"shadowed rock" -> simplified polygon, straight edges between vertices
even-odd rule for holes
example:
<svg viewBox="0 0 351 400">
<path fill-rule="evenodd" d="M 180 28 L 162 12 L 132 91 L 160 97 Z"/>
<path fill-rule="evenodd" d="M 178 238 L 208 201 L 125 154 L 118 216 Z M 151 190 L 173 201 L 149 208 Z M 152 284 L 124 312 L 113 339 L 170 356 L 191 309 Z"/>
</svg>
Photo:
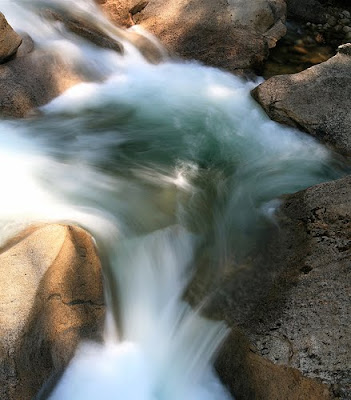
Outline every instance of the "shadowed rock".
<svg viewBox="0 0 351 400">
<path fill-rule="evenodd" d="M 289 18 L 291 18 L 300 20 L 308 22 L 321 23 L 326 23 L 326 12 L 323 7 L 321 3 L 317 0 L 286 0 L 287 6 L 288 14 Z"/>
</svg>

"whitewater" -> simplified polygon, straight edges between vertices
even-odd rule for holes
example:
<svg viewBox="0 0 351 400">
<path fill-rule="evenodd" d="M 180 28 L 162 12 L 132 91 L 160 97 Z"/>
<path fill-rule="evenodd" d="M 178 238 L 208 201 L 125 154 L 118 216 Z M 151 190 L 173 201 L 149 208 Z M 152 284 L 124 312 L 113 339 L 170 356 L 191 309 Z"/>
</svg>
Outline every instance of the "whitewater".
<svg viewBox="0 0 351 400">
<path fill-rule="evenodd" d="M 207 253 L 206 260 L 216 275 L 226 268 L 234 268 L 254 251 L 260 241 L 264 240 L 265 229 L 275 223 L 274 213 L 280 203 L 279 196 L 297 191 L 317 183 L 337 178 L 344 174 L 344 167 L 331 151 L 308 136 L 270 121 L 251 98 L 250 92 L 260 81 L 248 82 L 228 73 L 193 62 L 175 61 L 164 52 L 163 62 L 150 64 L 130 42 L 124 31 L 111 25 L 91 1 L 48 0 L 44 1 L 1 1 L 0 9 L 13 27 L 29 33 L 40 48 L 62 57 L 66 63 L 78 67 L 90 77 L 40 109 L 38 114 L 24 120 L 0 120 L 0 146 L 2 194 L 0 198 L 0 231 L 2 243 L 31 223 L 46 222 L 74 223 L 91 232 L 104 263 L 107 314 L 103 343 L 82 343 L 60 381 L 49 396 L 51 400 L 94 400 L 98 399 L 149 400 L 224 400 L 232 398 L 217 376 L 213 366 L 214 359 L 230 329 L 223 323 L 202 318 L 200 307 L 192 309 L 184 299 L 184 294 L 195 273 L 200 253 Z M 123 54 L 99 48 L 67 31 L 62 23 L 46 19 L 40 7 L 52 7 L 92 22 L 107 34 L 124 44 Z"/>
</svg>

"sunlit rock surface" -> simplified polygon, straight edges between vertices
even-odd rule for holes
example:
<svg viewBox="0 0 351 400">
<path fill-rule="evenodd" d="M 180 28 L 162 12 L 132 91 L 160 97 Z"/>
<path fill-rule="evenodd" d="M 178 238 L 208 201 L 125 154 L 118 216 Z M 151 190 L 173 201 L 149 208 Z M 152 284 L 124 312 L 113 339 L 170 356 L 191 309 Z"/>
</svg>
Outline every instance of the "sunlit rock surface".
<svg viewBox="0 0 351 400">
<path fill-rule="evenodd" d="M 0 11 L 0 63 L 2 63 L 8 59 L 15 54 L 22 41 L 21 37 L 16 33 L 8 23 L 4 15 Z"/>
<path fill-rule="evenodd" d="M 124 26 L 139 24 L 158 37 L 168 50 L 185 58 L 198 60 L 210 65 L 227 69 L 234 72 L 241 72 L 254 69 L 259 69 L 268 55 L 268 47 L 273 47 L 278 39 L 286 33 L 285 22 L 286 7 L 284 1 L 273 1 L 263 0 L 250 2 L 244 1 L 229 2 L 222 0 L 216 1 L 208 0 L 188 2 L 188 0 L 170 1 L 159 0 L 138 2 L 134 1 L 107 0 L 103 2 L 102 7 L 112 20 Z"/>
<path fill-rule="evenodd" d="M 93 241 L 85 231 L 77 227 L 58 225 L 43 225 L 29 228 L 10 241 L 1 249 L 0 260 L 0 398 L 5 400 L 32 399 L 45 382 L 53 383 L 70 360 L 80 339 L 99 339 L 104 319 L 104 300 L 101 267 Z"/>
<path fill-rule="evenodd" d="M 17 58 L 0 66 L 0 115 L 7 116 L 22 117 L 27 116 L 34 109 L 45 104 L 68 89 L 81 81 L 72 68 L 55 55 L 46 53 L 45 51 L 38 50 L 24 56 Z"/>
<path fill-rule="evenodd" d="M 327 61 L 297 74 L 272 77 L 253 90 L 253 97 L 259 102 L 270 117 L 278 122 L 297 127 L 311 134 L 324 142 L 333 146 L 336 150 L 345 155 L 351 155 L 351 58 L 350 54 L 351 44 L 347 44 L 339 47 L 339 53 Z"/>
</svg>

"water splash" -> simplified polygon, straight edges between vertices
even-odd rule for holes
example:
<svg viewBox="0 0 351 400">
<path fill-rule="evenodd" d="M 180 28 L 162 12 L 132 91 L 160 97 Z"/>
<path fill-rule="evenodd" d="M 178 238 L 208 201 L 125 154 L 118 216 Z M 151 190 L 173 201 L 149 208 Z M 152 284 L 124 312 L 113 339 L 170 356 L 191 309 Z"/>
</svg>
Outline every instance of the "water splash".
<svg viewBox="0 0 351 400">
<path fill-rule="evenodd" d="M 343 166 L 336 161 L 332 153 L 312 139 L 292 129 L 284 128 L 268 119 L 250 98 L 250 89 L 256 84 L 245 82 L 229 74 L 194 63 L 188 64 L 169 62 L 158 65 L 148 64 L 137 51 L 127 51 L 124 56 L 92 45 L 66 31 L 63 26 L 41 17 L 33 7 L 23 7 L 20 2 L 4 0 L 0 7 L 14 26 L 27 30 L 41 47 L 66 54 L 67 61 L 79 66 L 89 65 L 102 79 L 76 86 L 43 108 L 43 116 L 23 121 L 1 121 L 0 145 L 2 192 L 0 199 L 1 239 L 5 240 L 25 224 L 40 221 L 72 221 L 88 229 L 94 236 L 101 251 L 108 260 L 119 289 L 117 295 L 109 297 L 109 315 L 118 310 L 107 325 L 104 344 L 83 344 L 52 395 L 52 400 L 106 399 L 161 400 L 225 400 L 229 397 L 211 369 L 212 358 L 226 334 L 226 327 L 221 323 L 204 320 L 181 299 L 193 272 L 200 251 L 210 254 L 208 263 L 215 268 L 236 262 L 252 253 L 256 244 L 263 240 L 266 227 L 272 220 L 279 195 L 343 175 Z M 97 19 L 91 2 L 50 0 L 50 4 L 100 24 L 111 34 L 108 23 L 99 13 Z M 112 319 L 119 322 L 117 332 Z M 22 1 L 29 6 L 35 3 Z M 118 295 L 118 305 L 113 303 Z"/>
</svg>

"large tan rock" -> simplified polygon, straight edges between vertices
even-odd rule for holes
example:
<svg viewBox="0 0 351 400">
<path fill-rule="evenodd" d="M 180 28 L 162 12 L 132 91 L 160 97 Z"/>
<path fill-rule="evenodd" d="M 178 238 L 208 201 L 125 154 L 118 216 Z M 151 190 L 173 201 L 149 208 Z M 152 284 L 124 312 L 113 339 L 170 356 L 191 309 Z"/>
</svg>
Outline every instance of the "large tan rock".
<svg viewBox="0 0 351 400">
<path fill-rule="evenodd" d="M 82 81 L 81 77 L 76 74 L 73 69 L 58 56 L 39 50 L 35 50 L 0 66 L 0 115 L 18 117 L 23 117 L 27 115 L 34 109 L 47 103 L 62 93 L 69 88 Z"/>
<path fill-rule="evenodd" d="M 274 46 L 276 41 L 286 32 L 284 23 L 286 11 L 285 1 L 279 0 L 257 0 L 248 2 L 243 0 L 216 0 L 156 0 L 144 1 L 130 0 L 126 1 L 116 0 L 107 0 L 101 5 L 108 16 L 117 23 L 127 27 L 137 23 L 158 37 L 169 51 L 188 59 L 195 59 L 210 65 L 227 69 L 236 72 L 259 68 L 268 55 L 268 48 Z"/>
<path fill-rule="evenodd" d="M 261 105 L 270 117 L 275 121 L 299 128 L 309 133 L 324 142 L 329 144 L 344 155 L 351 155 L 351 44 L 340 46 L 338 54 L 327 61 L 296 74 L 276 76 L 266 81 L 253 90 L 252 95 Z"/>
<path fill-rule="evenodd" d="M 0 11 L 0 63 L 2 63 L 8 59 L 15 54 L 22 41 L 21 37 L 16 33 L 8 23 L 4 15 Z"/>
<path fill-rule="evenodd" d="M 38 227 L 31 227 L 6 244 L 0 251 L 0 398 L 4 400 L 32 399 L 37 393 L 44 383 L 54 384 L 73 355 L 76 347 L 81 339 L 100 339 L 104 316 L 104 301 L 101 266 L 92 238 L 83 230 L 77 227 L 58 225 L 45 225 Z"/>
</svg>

